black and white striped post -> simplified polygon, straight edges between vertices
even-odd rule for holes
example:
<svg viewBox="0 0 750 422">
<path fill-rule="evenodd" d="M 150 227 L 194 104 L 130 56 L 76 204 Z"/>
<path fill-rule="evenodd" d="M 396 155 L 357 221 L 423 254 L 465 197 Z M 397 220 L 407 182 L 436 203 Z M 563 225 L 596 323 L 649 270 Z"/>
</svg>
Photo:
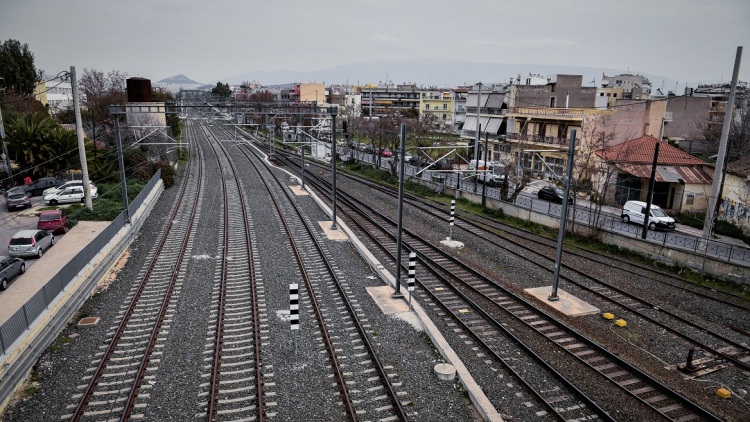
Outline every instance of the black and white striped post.
<svg viewBox="0 0 750 422">
<path fill-rule="evenodd" d="M 298 283 L 293 283 L 289 285 L 290 299 L 290 327 L 293 334 L 295 350 L 295 355 L 297 351 L 297 338 L 299 327 L 299 300 Z"/>
<path fill-rule="evenodd" d="M 454 224 L 455 208 L 455 200 L 451 200 L 450 216 L 449 221 L 449 226 L 450 224 L 449 231 L 449 235 L 447 240 L 450 241 L 452 240 L 452 233 Z"/>
<path fill-rule="evenodd" d="M 408 269 L 407 289 L 409 293 L 409 310 L 412 311 L 412 297 L 414 289 L 415 281 L 416 254 L 415 252 L 410 252 L 409 256 Z"/>
</svg>

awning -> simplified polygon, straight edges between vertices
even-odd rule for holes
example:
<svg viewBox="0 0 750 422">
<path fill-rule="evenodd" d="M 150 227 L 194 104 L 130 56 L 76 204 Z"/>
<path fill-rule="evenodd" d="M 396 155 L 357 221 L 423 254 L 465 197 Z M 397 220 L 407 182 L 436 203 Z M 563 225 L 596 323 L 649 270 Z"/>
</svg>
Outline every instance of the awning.
<svg viewBox="0 0 750 422">
<path fill-rule="evenodd" d="M 476 116 L 471 116 L 467 115 L 466 120 L 462 128 L 463 131 L 471 131 L 475 132 L 477 129 L 477 121 Z"/>
<path fill-rule="evenodd" d="M 700 184 L 712 184 L 712 176 L 705 171 L 702 166 L 657 166 L 655 177 L 656 182 L 671 183 Z M 637 164 L 621 163 L 616 166 L 623 171 L 639 178 L 649 179 L 651 175 L 651 170 L 652 166 L 647 164 Z"/>
<path fill-rule="evenodd" d="M 487 130 L 486 128 L 485 132 L 495 135 L 497 134 L 500 127 L 502 123 L 503 119 L 501 118 L 491 117 L 487 125 Z"/>
<path fill-rule="evenodd" d="M 467 100 L 465 106 L 468 107 L 477 107 L 477 94 L 475 93 L 470 93 L 467 98 Z M 482 93 L 481 95 L 480 106 L 484 108 L 485 106 L 486 108 L 487 101 L 489 97 L 489 94 Z"/>
</svg>

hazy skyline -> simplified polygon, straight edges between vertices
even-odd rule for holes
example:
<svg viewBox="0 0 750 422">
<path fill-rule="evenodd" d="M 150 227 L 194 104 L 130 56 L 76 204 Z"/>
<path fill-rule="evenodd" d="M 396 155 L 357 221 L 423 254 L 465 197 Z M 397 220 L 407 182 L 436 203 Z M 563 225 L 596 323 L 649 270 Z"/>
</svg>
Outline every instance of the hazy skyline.
<svg viewBox="0 0 750 422">
<path fill-rule="evenodd" d="M 597 0 L 573 0 L 506 2 L 499 0 L 466 1 L 326 0 L 316 1 L 290 0 L 276 2 L 167 0 L 115 2 L 110 0 L 0 0 L 0 41 L 13 38 L 29 45 L 38 67 L 53 75 L 74 65 L 78 69 L 118 70 L 157 81 L 180 73 L 205 84 L 252 71 L 296 70 L 309 71 L 362 62 L 431 58 L 449 58 L 468 62 L 600 67 L 659 75 L 683 82 L 730 82 L 737 48 L 750 41 L 750 4 L 745 0 L 681 0 L 609 2 Z M 750 56 L 746 50 L 739 80 L 750 81 Z"/>
</svg>

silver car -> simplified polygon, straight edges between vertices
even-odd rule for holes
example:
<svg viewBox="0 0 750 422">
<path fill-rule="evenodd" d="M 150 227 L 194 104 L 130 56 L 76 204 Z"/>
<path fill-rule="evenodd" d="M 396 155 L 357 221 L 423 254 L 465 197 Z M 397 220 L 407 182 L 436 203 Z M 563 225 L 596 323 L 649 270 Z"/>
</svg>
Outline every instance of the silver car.
<svg viewBox="0 0 750 422">
<path fill-rule="evenodd" d="M 25 264 L 24 259 L 5 256 L 0 256 L 0 291 L 7 289 L 9 281 L 10 281 L 15 277 L 25 272 Z"/>
<path fill-rule="evenodd" d="M 53 235 L 44 230 L 23 230 L 18 232 L 11 238 L 7 253 L 12 257 L 36 257 L 41 258 L 44 252 L 55 244 L 55 239 Z"/>
</svg>

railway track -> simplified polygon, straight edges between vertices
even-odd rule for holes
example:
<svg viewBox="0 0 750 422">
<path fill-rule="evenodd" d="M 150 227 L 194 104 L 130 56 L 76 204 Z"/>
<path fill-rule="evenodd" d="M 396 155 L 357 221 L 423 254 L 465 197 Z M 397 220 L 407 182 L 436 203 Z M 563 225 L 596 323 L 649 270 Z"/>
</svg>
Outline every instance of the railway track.
<svg viewBox="0 0 750 422">
<path fill-rule="evenodd" d="M 261 181 L 271 198 L 289 243 L 288 248 L 293 254 L 300 277 L 304 282 L 305 295 L 300 295 L 301 302 L 305 301 L 305 296 L 315 316 L 324 346 L 329 357 L 346 418 L 352 421 L 373 418 L 379 420 L 407 420 L 408 416 L 401 402 L 409 400 L 406 391 L 398 391 L 390 380 L 397 377 L 388 366 L 380 362 L 363 325 L 358 319 L 363 316 L 356 305 L 348 298 L 349 285 L 332 263 L 335 259 L 313 229 L 314 225 L 301 211 L 278 176 L 258 162 L 263 158 L 251 154 L 252 150 L 229 147 L 235 161 L 243 160 L 241 166 L 245 169 L 248 162 L 257 176 L 252 178 Z M 350 331 L 353 326 L 356 336 Z"/>
<path fill-rule="evenodd" d="M 605 350 L 598 347 L 595 343 L 576 334 L 546 315 L 534 315 L 536 310 L 529 303 L 521 306 L 511 301 L 506 312 L 514 316 L 520 321 L 530 321 L 529 327 L 558 345 L 569 354 L 596 371 L 615 385 L 617 385 L 666 419 L 675 420 L 705 419 L 712 420 L 717 418 L 686 398 L 668 388 L 646 374 L 615 357 Z M 483 291 L 497 291 L 498 287 L 488 280 L 484 282 L 488 285 L 468 287 L 475 294 L 479 294 Z M 496 301 L 484 295 L 481 299 L 473 299 L 468 303 L 478 303 L 482 300 L 492 303 L 497 307 L 503 307 Z M 463 281 L 467 276 L 465 270 L 457 270 L 460 275 L 456 278 Z M 356 222 L 364 220 L 365 216 L 361 214 L 350 219 Z M 380 247 L 393 253 L 394 245 Z M 445 256 L 435 259 L 439 262 L 451 259 Z M 370 227 L 363 228 L 363 232 L 375 231 Z M 328 186 L 319 189 L 324 193 L 328 192 Z M 454 272 L 449 269 L 442 270 L 449 275 Z M 438 291 L 446 291 L 446 286 L 441 286 Z M 475 271 L 475 277 L 485 278 Z M 420 256 L 426 256 L 426 252 L 421 252 Z M 503 292 L 504 295 L 511 294 L 510 292 Z M 477 313 L 483 308 L 476 308 Z M 430 290 L 428 282 L 426 289 Z M 545 332 L 554 334 L 548 336 Z"/>
<path fill-rule="evenodd" d="M 206 411 L 195 414 L 197 419 L 212 421 L 263 421 L 265 417 L 263 394 L 264 390 L 261 355 L 261 326 L 258 295 L 258 289 L 263 287 L 256 276 L 257 255 L 253 246 L 254 233 L 251 217 L 247 210 L 244 189 L 236 175 L 236 168 L 224 149 L 206 127 L 201 127 L 223 176 L 221 186 L 223 202 L 220 229 L 221 242 L 217 251 L 218 263 L 213 282 L 212 309 L 209 320 L 209 330 L 213 335 L 207 337 L 204 349 L 206 363 L 202 377 L 206 382 L 202 383 L 200 397 L 206 400 L 199 404 Z"/>
<path fill-rule="evenodd" d="M 151 253 L 152 259 L 145 264 L 127 302 L 121 306 L 121 321 L 108 332 L 107 344 L 101 347 L 100 356 L 89 369 L 80 388 L 82 392 L 73 396 L 74 403 L 67 407 L 73 412 L 61 418 L 74 421 L 112 419 L 124 420 L 141 417 L 149 395 L 150 383 L 143 383 L 153 377 L 146 372 L 152 373 L 158 369 L 160 349 L 170 325 L 175 301 L 181 290 L 181 281 L 185 275 L 184 255 L 191 249 L 194 225 L 199 216 L 198 206 L 203 176 L 201 165 L 192 163 L 199 158 L 191 156 L 188 177 L 181 187 L 180 198 L 192 198 L 194 201 L 181 201 L 176 204 L 159 242 L 154 247 Z M 188 217 L 184 219 L 177 219 L 178 215 Z"/>
<path fill-rule="evenodd" d="M 712 361 L 712 365 L 722 365 L 728 361 L 742 370 L 750 371 L 750 349 L 746 342 L 720 333 L 682 312 L 674 311 L 667 306 L 654 302 L 644 294 L 639 295 L 602 280 L 606 272 L 617 272 L 625 278 L 639 277 L 642 283 L 655 282 L 663 283 L 664 272 L 658 271 L 646 271 L 644 266 L 628 265 L 626 260 L 618 260 L 613 263 L 606 262 L 610 255 L 602 256 L 590 253 L 566 252 L 565 259 L 561 264 L 560 279 L 585 291 L 668 332 L 681 338 L 692 347 L 701 351 Z M 477 216 L 461 216 L 456 219 L 455 226 L 470 233 L 502 251 L 534 264 L 540 269 L 552 274 L 554 262 L 556 243 L 549 239 L 539 240 L 530 233 Z M 743 312 L 750 311 L 750 307 L 742 297 L 725 292 L 711 293 L 670 283 L 666 283 L 691 295 L 698 290 L 701 296 L 723 306 L 730 306 Z M 429 216 L 446 221 L 449 216 L 443 204 L 427 203 L 415 195 L 407 194 L 405 202 Z M 592 258 L 602 269 L 601 277 L 576 269 L 577 264 Z M 393 189 L 368 181 L 359 181 L 388 195 L 395 197 Z M 732 329 L 738 333 L 743 334 L 741 330 Z M 495 236 L 488 236 L 488 231 Z"/>
</svg>

